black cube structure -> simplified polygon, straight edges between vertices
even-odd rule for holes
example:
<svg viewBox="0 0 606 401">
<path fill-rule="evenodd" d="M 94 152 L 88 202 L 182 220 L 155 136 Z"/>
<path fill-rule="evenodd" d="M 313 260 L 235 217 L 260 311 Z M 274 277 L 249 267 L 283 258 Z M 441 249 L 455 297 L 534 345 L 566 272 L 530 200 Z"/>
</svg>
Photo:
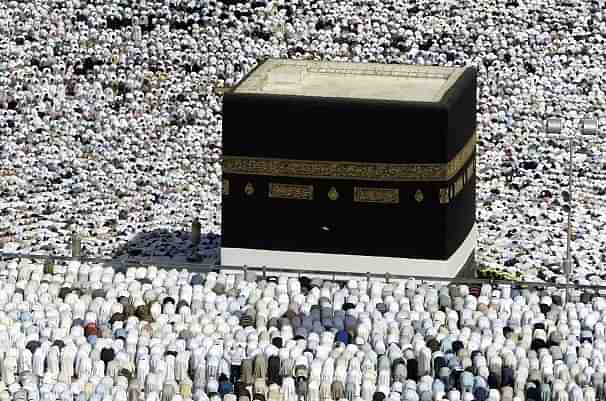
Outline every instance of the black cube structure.
<svg viewBox="0 0 606 401">
<path fill-rule="evenodd" d="M 269 59 L 262 63 L 224 97 L 223 116 L 223 188 L 221 264 L 295 268 L 301 269 L 367 272 L 448 277 L 456 277 L 473 258 L 476 243 L 475 210 L 476 72 L 474 68 L 449 68 L 425 66 L 360 64 Z"/>
</svg>

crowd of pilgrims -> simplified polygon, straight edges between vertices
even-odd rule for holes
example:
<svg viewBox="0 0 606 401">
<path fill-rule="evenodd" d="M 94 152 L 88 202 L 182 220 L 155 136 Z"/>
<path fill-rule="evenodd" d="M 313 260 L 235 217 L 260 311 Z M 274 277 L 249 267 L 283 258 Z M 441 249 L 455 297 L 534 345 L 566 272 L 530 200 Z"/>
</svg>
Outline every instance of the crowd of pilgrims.
<svg viewBox="0 0 606 401">
<path fill-rule="evenodd" d="M 606 298 L 595 292 L 573 290 L 567 293 L 554 288 L 522 288 L 509 285 L 449 285 L 407 280 L 341 280 L 297 275 L 266 276 L 249 271 L 193 273 L 186 270 L 100 265 L 11 259 L 0 262 L 0 400 L 79 401 L 603 401 L 606 397 Z"/>
<path fill-rule="evenodd" d="M 478 68 L 478 258 L 487 265 L 521 271 L 527 280 L 562 281 L 566 238 L 565 222 L 568 208 L 573 207 L 572 253 L 574 281 L 582 284 L 603 282 L 606 244 L 602 229 L 606 221 L 603 138 L 580 138 L 575 146 L 574 194 L 568 193 L 566 140 L 544 136 L 544 120 L 555 115 L 565 119 L 568 133 L 574 133 L 581 117 L 591 116 L 605 126 L 606 3 L 602 0 L 529 1 L 373 0 L 158 0 L 126 1 L 34 0 L 0 2 L 0 250 L 7 252 L 69 254 L 72 232 L 82 238 L 83 254 L 93 256 L 137 256 L 175 259 L 214 260 L 220 240 L 222 88 L 236 84 L 265 57 L 364 62 L 473 66 Z M 187 230 L 194 219 L 202 221 L 203 241 L 193 245 Z"/>
</svg>

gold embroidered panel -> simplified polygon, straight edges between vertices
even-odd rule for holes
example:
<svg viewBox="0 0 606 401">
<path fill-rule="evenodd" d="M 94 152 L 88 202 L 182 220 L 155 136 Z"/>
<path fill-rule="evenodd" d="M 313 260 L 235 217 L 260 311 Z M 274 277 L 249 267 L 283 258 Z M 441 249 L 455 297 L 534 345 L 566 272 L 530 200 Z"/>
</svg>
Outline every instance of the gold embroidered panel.
<svg viewBox="0 0 606 401">
<path fill-rule="evenodd" d="M 282 183 L 269 183 L 269 198 L 294 199 L 309 200 L 313 200 L 313 185 L 281 184 Z"/>
<path fill-rule="evenodd" d="M 366 163 L 362 162 L 294 160 L 273 158 L 261 158 L 224 156 L 223 173 L 301 178 L 358 180 L 386 182 L 447 181 L 453 178 L 469 160 L 475 151 L 476 135 L 474 134 L 463 148 L 452 160 L 447 163 L 398 164 L 394 163 Z"/>
<path fill-rule="evenodd" d="M 389 203 L 394 204 L 399 203 L 399 190 L 395 188 L 378 188 L 358 187 L 354 187 L 354 202 L 373 203 Z"/>
</svg>

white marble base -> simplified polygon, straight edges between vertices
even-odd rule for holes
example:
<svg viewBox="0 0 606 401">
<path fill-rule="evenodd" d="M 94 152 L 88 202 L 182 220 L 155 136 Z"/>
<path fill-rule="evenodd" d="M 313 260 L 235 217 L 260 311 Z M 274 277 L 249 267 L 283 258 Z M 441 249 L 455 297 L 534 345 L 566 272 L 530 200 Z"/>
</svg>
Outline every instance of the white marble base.
<svg viewBox="0 0 606 401">
<path fill-rule="evenodd" d="M 278 251 L 236 248 L 221 248 L 221 264 L 225 266 L 239 266 L 277 268 L 308 270 L 364 273 L 368 272 L 382 274 L 386 273 L 395 274 L 450 278 L 456 277 L 475 249 L 477 241 L 477 229 L 474 224 L 465 240 L 450 258 L 446 260 L 437 260 L 415 259 L 337 254 L 298 252 Z"/>
</svg>

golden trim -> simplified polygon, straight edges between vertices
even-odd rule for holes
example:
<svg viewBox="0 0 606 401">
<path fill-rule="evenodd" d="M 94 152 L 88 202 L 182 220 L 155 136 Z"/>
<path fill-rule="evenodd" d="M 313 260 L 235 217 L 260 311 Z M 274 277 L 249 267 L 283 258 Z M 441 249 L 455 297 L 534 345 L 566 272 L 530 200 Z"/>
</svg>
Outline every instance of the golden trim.
<svg viewBox="0 0 606 401">
<path fill-rule="evenodd" d="M 396 188 L 378 188 L 358 187 L 354 187 L 354 202 L 371 203 L 376 203 L 395 204 L 399 203 L 399 190 Z"/>
<path fill-rule="evenodd" d="M 335 201 L 339 198 L 339 194 L 335 187 L 331 187 L 331 188 L 328 193 L 328 198 L 333 201 Z"/>
<path fill-rule="evenodd" d="M 455 182 L 448 186 L 439 189 L 439 198 L 441 204 L 447 204 L 457 196 L 461 192 L 471 179 L 475 173 L 475 157 L 471 159 L 469 164 Z"/>
<path fill-rule="evenodd" d="M 369 203 L 373 203 L 396 204 L 400 202 L 400 189 L 396 188 L 385 188 L 359 187 L 355 186 L 353 192 L 354 202 Z M 288 184 L 276 183 L 269 183 L 268 198 L 314 200 L 313 195 L 314 189 L 313 185 Z M 469 182 L 475 173 L 475 157 L 472 157 L 468 165 L 460 173 L 456 180 L 445 187 L 439 188 L 438 197 L 440 204 L 447 204 L 455 198 L 465 187 Z M 335 201 L 339 199 L 340 195 L 335 187 L 331 187 L 327 194 L 330 200 Z M 244 189 L 245 194 L 249 196 L 254 195 L 255 189 L 252 182 L 248 182 Z M 414 199 L 419 203 L 425 201 L 425 195 L 419 188 L 414 194 Z M 230 190 L 229 179 L 223 179 L 223 195 L 229 195 Z"/>
<path fill-rule="evenodd" d="M 229 180 L 225 179 L 223 179 L 223 191 L 222 189 L 223 195 L 229 195 Z"/>
<path fill-rule="evenodd" d="M 313 186 L 311 185 L 284 184 L 278 183 L 269 183 L 269 190 L 268 194 L 269 198 L 290 199 L 313 200 Z"/>
<path fill-rule="evenodd" d="M 332 179 L 358 180 L 388 182 L 447 181 L 453 178 L 469 160 L 474 153 L 476 141 L 476 135 L 474 133 L 460 152 L 448 163 L 403 164 L 389 163 L 377 163 L 298 160 L 224 156 L 223 173 L 234 174 L 303 178 Z"/>
</svg>

